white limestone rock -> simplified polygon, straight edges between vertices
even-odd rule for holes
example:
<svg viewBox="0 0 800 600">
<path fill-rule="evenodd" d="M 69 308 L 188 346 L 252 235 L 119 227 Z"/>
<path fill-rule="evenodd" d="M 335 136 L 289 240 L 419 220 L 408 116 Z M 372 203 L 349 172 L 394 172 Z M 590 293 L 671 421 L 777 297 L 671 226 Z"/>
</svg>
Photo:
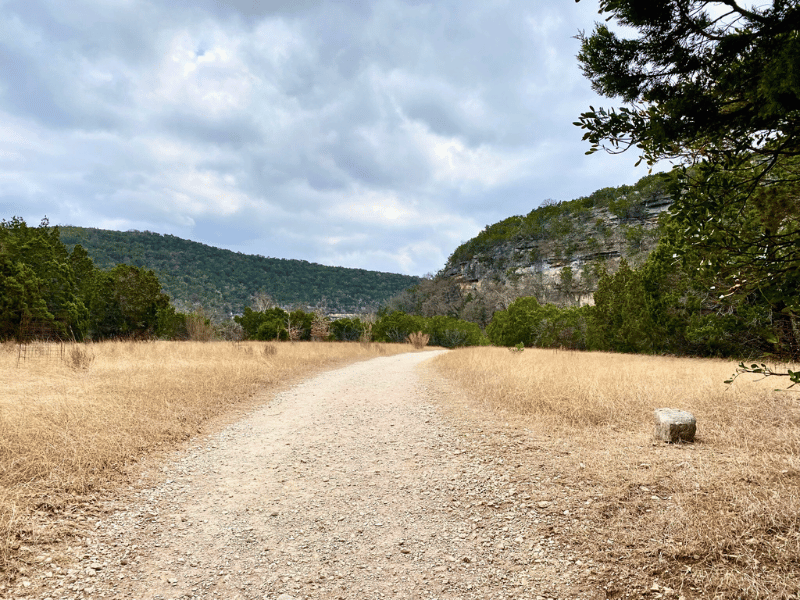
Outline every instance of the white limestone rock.
<svg viewBox="0 0 800 600">
<path fill-rule="evenodd" d="M 663 408 L 654 410 L 655 418 L 655 437 L 660 440 L 670 443 L 681 442 L 693 442 L 696 431 L 696 420 L 693 414 L 687 411 L 670 408 Z"/>
</svg>

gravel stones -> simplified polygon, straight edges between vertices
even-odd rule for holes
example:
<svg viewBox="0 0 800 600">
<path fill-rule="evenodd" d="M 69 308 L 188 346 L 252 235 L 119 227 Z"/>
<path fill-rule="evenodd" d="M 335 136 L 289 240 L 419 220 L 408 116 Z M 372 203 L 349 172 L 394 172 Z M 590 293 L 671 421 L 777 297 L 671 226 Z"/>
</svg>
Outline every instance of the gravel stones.
<svg viewBox="0 0 800 600">
<path fill-rule="evenodd" d="M 583 510 L 559 482 L 548 448 L 532 459 L 524 432 L 488 431 L 454 422 L 440 411 L 438 402 L 445 388 L 422 376 L 416 366 L 433 354 L 425 352 L 381 358 L 321 374 L 278 395 L 262 409 L 171 456 L 121 498 L 84 540 L 64 551 L 77 567 L 36 579 L 29 589 L 17 588 L 17 596 L 69 600 L 100 598 L 286 600 L 372 598 L 459 598 L 463 600 L 546 598 L 592 599 L 598 597 L 586 575 L 595 565 L 569 544 Z"/>
</svg>

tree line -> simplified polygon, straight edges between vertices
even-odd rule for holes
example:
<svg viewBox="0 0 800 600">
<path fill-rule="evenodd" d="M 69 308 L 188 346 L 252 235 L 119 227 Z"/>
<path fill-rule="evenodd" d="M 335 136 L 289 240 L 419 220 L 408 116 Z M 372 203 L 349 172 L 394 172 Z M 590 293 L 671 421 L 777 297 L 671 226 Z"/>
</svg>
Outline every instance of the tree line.
<svg viewBox="0 0 800 600">
<path fill-rule="evenodd" d="M 479 345 L 487 343 L 481 328 L 477 324 L 442 315 L 426 317 L 383 308 L 377 314 L 345 317 L 329 320 L 319 313 L 298 310 L 288 311 L 276 306 L 256 311 L 247 306 L 243 315 L 234 317 L 235 322 L 241 326 L 243 335 L 246 339 L 259 340 L 312 340 L 405 343 L 412 334 L 421 332 L 429 336 L 429 344 L 449 348 Z"/>
<path fill-rule="evenodd" d="M 319 311 L 285 310 L 263 294 L 251 298 L 256 308 L 247 307 L 233 319 L 212 320 L 202 309 L 187 313 L 179 312 L 170 301 L 154 271 L 138 266 L 119 264 L 109 269 L 99 269 L 79 243 L 70 249 L 62 242 L 59 227 L 51 227 L 46 218 L 36 227 L 29 227 L 21 217 L 0 223 L 0 340 L 30 341 L 35 339 L 86 341 L 118 338 L 139 339 L 191 339 L 206 340 L 214 338 L 268 340 L 323 340 L 404 342 L 409 334 L 421 330 L 431 334 L 433 344 L 451 347 L 478 343 L 482 336 L 479 326 L 446 317 L 424 318 L 384 310 L 377 318 L 352 316 L 331 320 Z"/>
<path fill-rule="evenodd" d="M 755 290 L 745 285 L 730 285 L 723 272 L 707 268 L 708 264 L 724 258 L 691 247 L 691 240 L 685 240 L 680 220 L 666 219 L 663 239 L 640 267 L 634 268 L 623 259 L 618 269 L 610 273 L 601 262 L 592 305 L 578 306 L 568 293 L 568 276 L 553 284 L 562 290 L 555 303 L 542 300 L 551 295 L 534 280 L 517 288 L 507 282 L 485 282 L 477 289 L 462 286 L 457 280 L 441 276 L 427 279 L 391 300 L 383 311 L 383 318 L 392 323 L 407 323 L 410 315 L 420 319 L 419 323 L 440 318 L 456 322 L 470 322 L 485 335 L 467 337 L 470 345 L 485 344 L 531 347 L 693 356 L 747 358 L 769 356 L 790 360 L 800 359 L 800 321 L 792 311 L 787 311 L 762 289 Z M 798 293 L 797 287 L 788 287 L 780 292 L 789 296 Z"/>
<path fill-rule="evenodd" d="M 164 333 L 164 327 L 176 313 L 155 274 L 147 269 L 121 264 L 105 271 L 96 268 L 86 251 L 78 244 L 70 252 L 61 241 L 57 227 L 51 227 L 45 218 L 38 227 L 29 227 L 21 218 L 15 217 L 0 224 L 0 339 L 28 340 L 33 339 L 83 340 L 122 337 L 148 337 Z"/>
</svg>

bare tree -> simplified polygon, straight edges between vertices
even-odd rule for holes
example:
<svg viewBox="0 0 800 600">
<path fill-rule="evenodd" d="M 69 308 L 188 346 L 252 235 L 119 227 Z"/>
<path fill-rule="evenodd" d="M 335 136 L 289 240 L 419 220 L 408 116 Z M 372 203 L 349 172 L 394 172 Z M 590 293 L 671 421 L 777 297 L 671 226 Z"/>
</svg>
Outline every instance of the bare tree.
<svg viewBox="0 0 800 600">
<path fill-rule="evenodd" d="M 327 340 L 330 333 L 330 322 L 323 312 L 319 310 L 315 311 L 311 329 L 311 339 L 314 341 L 323 341 Z"/>
<path fill-rule="evenodd" d="M 253 294 L 251 298 L 251 306 L 254 311 L 259 312 L 263 312 L 277 306 L 277 304 L 270 295 L 263 291 L 260 291 Z"/>
<path fill-rule="evenodd" d="M 288 327 L 286 327 L 289 338 L 290 341 L 294 342 L 300 340 L 302 333 L 302 328 L 296 326 L 292 324 L 291 313 L 287 312 L 286 322 Z"/>
</svg>

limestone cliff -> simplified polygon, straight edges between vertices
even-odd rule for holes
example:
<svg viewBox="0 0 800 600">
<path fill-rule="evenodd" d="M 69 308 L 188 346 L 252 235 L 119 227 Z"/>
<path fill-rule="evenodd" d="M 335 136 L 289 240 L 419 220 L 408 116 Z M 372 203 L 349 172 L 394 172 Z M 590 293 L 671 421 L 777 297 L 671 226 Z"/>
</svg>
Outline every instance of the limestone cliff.
<svg viewBox="0 0 800 600">
<path fill-rule="evenodd" d="M 660 235 L 659 216 L 669 208 L 671 201 L 666 191 L 669 177 L 664 175 L 643 177 L 636 185 L 602 189 L 587 197 L 560 203 L 547 203 L 525 216 L 516 216 L 486 227 L 479 235 L 458 247 L 439 275 L 459 282 L 462 288 L 479 290 L 488 282 L 499 283 L 537 297 L 542 301 L 562 301 L 581 304 L 590 303 L 602 267 L 614 271 L 623 257 L 633 264 L 640 264 L 656 245 Z"/>
</svg>

